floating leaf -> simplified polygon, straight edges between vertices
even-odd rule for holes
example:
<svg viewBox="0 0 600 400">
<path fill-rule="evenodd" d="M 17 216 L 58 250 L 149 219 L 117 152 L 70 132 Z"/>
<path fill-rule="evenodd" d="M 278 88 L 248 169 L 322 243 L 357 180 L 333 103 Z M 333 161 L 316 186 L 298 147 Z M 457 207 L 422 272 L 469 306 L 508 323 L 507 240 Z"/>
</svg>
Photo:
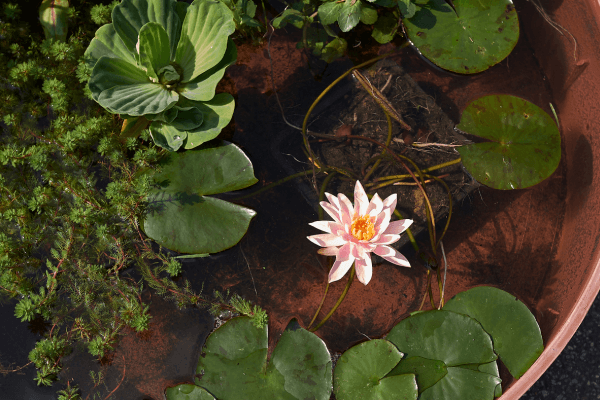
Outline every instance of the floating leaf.
<svg viewBox="0 0 600 400">
<path fill-rule="evenodd" d="M 255 212 L 244 207 L 211 197 L 206 196 L 244 188 L 256 183 L 251 162 L 239 148 L 231 143 L 222 142 L 218 144 L 205 145 L 195 150 L 182 153 L 170 153 L 160 163 L 162 170 L 153 177 L 157 187 L 151 191 L 148 200 L 149 204 L 143 225 L 145 233 L 164 247 L 183 253 L 214 253 L 231 247 L 237 243 L 245 233 Z"/>
<path fill-rule="evenodd" d="M 377 20 L 378 19 L 378 15 L 377 10 L 373 7 L 369 5 L 365 4 L 366 5 L 363 5 L 361 10 L 360 21 L 364 24 L 370 25 L 374 24 Z"/>
<path fill-rule="evenodd" d="M 304 14 L 300 11 L 293 8 L 287 8 L 280 16 L 274 19 L 272 23 L 274 28 L 279 29 L 285 27 L 289 22 L 293 25 L 298 28 L 302 28 L 305 22 L 305 18 Z"/>
<path fill-rule="evenodd" d="M 318 9 L 318 15 L 320 20 L 323 25 L 328 25 L 332 24 L 338 20 L 343 4 L 336 1 L 329 1 L 331 2 L 326 2 L 320 5 Z"/>
<path fill-rule="evenodd" d="M 166 391 L 166 400 L 216 400 L 211 394 L 204 389 L 200 387 L 190 384 L 182 384 L 175 387 L 168 388 Z"/>
<path fill-rule="evenodd" d="M 398 27 L 398 19 L 387 15 L 381 15 L 378 19 L 374 25 L 372 36 L 376 41 L 382 44 L 388 43 L 393 39 L 397 31 Z"/>
<path fill-rule="evenodd" d="M 409 38 L 424 56 L 442 68 L 459 73 L 470 74 L 483 71 L 507 57 L 517 43 L 519 35 L 519 23 L 513 3 L 509 0 L 482 1 L 478 0 L 454 0 L 456 11 L 444 0 L 416 0 L 416 11 L 412 17 L 402 19 Z"/>
<path fill-rule="evenodd" d="M 400 361 L 396 367 L 387 375 L 391 376 L 411 373 L 415 374 L 419 393 L 434 385 L 447 374 L 447 370 L 446 366 L 442 361 L 436 360 L 432 360 L 421 357 L 415 356 Z"/>
<path fill-rule="evenodd" d="M 356 345 L 345 352 L 338 361 L 335 368 L 334 391 L 337 400 L 351 400 L 358 399 L 365 400 L 396 399 L 407 400 L 411 399 L 416 400 L 418 395 L 417 384 L 414 374 L 408 374 L 385 377 L 398 363 L 403 355 L 391 342 L 381 339 L 375 339 Z"/>
<path fill-rule="evenodd" d="M 526 306 L 512 295 L 497 288 L 483 286 L 474 288 L 458 294 L 445 304 L 444 309 L 467 315 L 477 320 L 492 338 L 495 351 L 513 376 L 517 378 L 521 377 L 535 361 L 544 349 L 542 336 L 538 325 L 533 315 Z"/>
<path fill-rule="evenodd" d="M 407 360 L 412 360 L 407 367 L 421 376 L 421 382 L 429 388 L 422 390 L 419 400 L 451 400 L 460 399 L 485 400 L 491 397 L 500 381 L 498 377 L 491 374 L 462 367 L 467 364 L 486 364 L 496 360 L 496 356 L 493 351 L 491 339 L 478 322 L 468 316 L 452 312 L 436 310 L 418 313 L 399 322 L 385 338 L 395 344 L 398 349 L 407 355 Z M 429 360 L 437 360 L 443 364 L 420 360 L 421 365 L 412 357 L 418 357 Z M 407 372 L 399 365 L 398 372 Z M 445 368 L 447 373 L 439 378 Z"/>
<path fill-rule="evenodd" d="M 67 13 L 69 6 L 69 0 L 42 0 L 39 10 L 39 19 L 44 31 L 46 39 L 55 39 L 59 41 L 65 42 L 68 28 L 68 17 Z"/>
<path fill-rule="evenodd" d="M 307 399 L 326 400 L 330 398 L 332 380 L 330 355 L 323 341 L 313 334 L 299 327 L 292 322 L 281 336 L 269 363 L 267 363 L 267 350 L 268 344 L 267 327 L 258 328 L 253 325 L 249 317 L 237 317 L 224 324 L 211 334 L 207 340 L 197 367 L 197 373 L 203 375 L 195 382 L 209 391 L 220 400 L 246 400 L 279 399 L 284 400 Z"/>
<path fill-rule="evenodd" d="M 414 2 L 410 0 L 398 0 L 398 6 L 403 17 L 406 18 L 412 18 L 414 15 L 416 11 L 416 7 Z"/>
<path fill-rule="evenodd" d="M 323 49 L 321 54 L 321 58 L 326 62 L 330 63 L 339 58 L 343 56 L 347 48 L 347 44 L 346 40 L 342 38 L 337 37 L 326 45 Z"/>
<path fill-rule="evenodd" d="M 449 367 L 447 375 L 437 383 L 424 391 L 420 396 L 418 400 L 454 400 L 459 399 L 482 400 L 489 400 L 493 398 L 495 389 L 500 382 L 499 378 L 489 374 L 464 368 L 456 367 Z"/>
<path fill-rule="evenodd" d="M 361 0 L 345 0 L 340 11 L 338 18 L 338 24 L 342 32 L 348 32 L 357 25 L 360 20 L 362 9 L 362 4 Z"/>
<path fill-rule="evenodd" d="M 458 150 L 461 155 L 463 164 L 476 180 L 488 186 L 498 189 L 517 189 L 524 188 L 537 184 L 551 175 L 559 164 L 561 153 L 561 144 L 560 133 L 550 115 L 535 105 L 518 97 L 507 95 L 493 95 L 479 98 L 469 104 L 463 112 L 460 124 L 456 127 L 470 134 L 490 140 L 489 142 L 479 143 L 461 147 Z"/>
</svg>

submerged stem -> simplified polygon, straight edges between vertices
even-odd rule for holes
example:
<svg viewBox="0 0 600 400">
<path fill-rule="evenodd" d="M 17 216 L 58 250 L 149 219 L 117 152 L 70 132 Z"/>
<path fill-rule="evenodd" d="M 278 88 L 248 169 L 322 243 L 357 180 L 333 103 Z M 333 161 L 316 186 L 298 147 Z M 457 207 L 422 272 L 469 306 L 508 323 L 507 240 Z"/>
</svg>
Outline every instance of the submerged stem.
<svg viewBox="0 0 600 400">
<path fill-rule="evenodd" d="M 310 332 L 314 332 L 320 328 L 333 314 L 337 309 L 344 299 L 353 281 L 355 274 L 355 269 L 354 264 L 351 269 L 351 273 L 345 288 L 340 297 L 334 306 L 330 311 L 319 324 L 310 330 Z"/>
</svg>

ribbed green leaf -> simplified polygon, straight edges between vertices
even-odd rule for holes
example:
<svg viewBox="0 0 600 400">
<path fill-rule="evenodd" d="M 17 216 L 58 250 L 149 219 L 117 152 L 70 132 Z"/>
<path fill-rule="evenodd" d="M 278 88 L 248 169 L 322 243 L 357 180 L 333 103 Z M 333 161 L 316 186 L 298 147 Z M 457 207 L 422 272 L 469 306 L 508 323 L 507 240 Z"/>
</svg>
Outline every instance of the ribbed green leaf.
<svg viewBox="0 0 600 400">
<path fill-rule="evenodd" d="M 106 24 L 99 28 L 95 33 L 95 37 L 91 42 L 84 55 L 84 59 L 89 68 L 93 69 L 98 60 L 103 56 L 121 59 L 135 66 L 136 62 L 134 56 L 124 44 L 115 30 L 113 24 Z"/>
<path fill-rule="evenodd" d="M 102 91 L 118 86 L 122 86 L 141 84 L 145 84 L 150 82 L 144 71 L 129 62 L 117 58 L 113 58 L 106 56 L 102 56 L 96 63 L 92 72 L 88 85 L 96 102 Z"/>
<path fill-rule="evenodd" d="M 170 61 L 170 56 L 169 39 L 166 31 L 159 23 L 153 22 L 149 22 L 140 29 L 139 36 L 139 51 L 140 63 L 146 70 L 147 74 L 154 82 L 158 82 L 158 78 L 157 74 L 160 69 L 168 65 Z"/>
<path fill-rule="evenodd" d="M 179 96 L 176 92 L 165 90 L 160 84 L 148 83 L 123 86 L 118 86 L 102 91 L 97 101 L 105 108 L 115 113 L 123 113 L 134 116 L 139 116 L 147 114 L 155 114 L 161 112 L 175 104 L 178 100 Z"/>
<path fill-rule="evenodd" d="M 156 22 L 162 25 L 169 37 L 171 53 L 169 58 L 174 54 L 180 29 L 181 29 L 181 22 L 176 11 L 176 0 L 124 0 L 114 8 L 112 14 L 112 18 L 115 29 L 121 38 L 125 45 L 132 53 L 136 52 L 136 47 L 140 30 L 147 22 Z"/>
<path fill-rule="evenodd" d="M 226 51 L 220 62 L 215 66 L 198 76 L 193 81 L 187 82 L 180 92 L 180 94 L 184 97 L 191 100 L 200 101 L 207 101 L 212 99 L 215 95 L 216 86 L 223 77 L 224 74 L 227 67 L 235 63 L 237 58 L 237 50 L 235 45 L 231 39 L 229 38 Z"/>
<path fill-rule="evenodd" d="M 230 122 L 234 112 L 235 104 L 233 97 L 227 93 L 221 93 L 214 96 L 213 100 L 206 102 L 191 102 L 203 113 L 203 123 L 197 128 L 188 130 L 188 137 L 184 145 L 184 149 L 190 149 L 195 147 L 218 136 L 222 129 Z M 181 101 L 182 106 L 187 104 L 191 101 Z"/>
<path fill-rule="evenodd" d="M 171 124 L 158 121 L 154 121 L 150 126 L 150 132 L 154 142 L 158 146 L 174 152 L 180 149 L 187 137 L 187 132 L 179 130 L 172 125 Z"/>
<path fill-rule="evenodd" d="M 184 71 L 183 82 L 188 82 L 218 64 L 226 53 L 228 38 L 235 30 L 232 12 L 222 3 L 218 1 L 202 0 L 195 0 L 187 10 L 175 56 L 175 62 L 181 66 Z"/>
<path fill-rule="evenodd" d="M 170 123 L 177 129 L 187 131 L 200 127 L 203 121 L 203 116 L 202 112 L 199 108 L 195 106 L 185 107 L 175 106 L 178 112 L 177 117 Z"/>
</svg>

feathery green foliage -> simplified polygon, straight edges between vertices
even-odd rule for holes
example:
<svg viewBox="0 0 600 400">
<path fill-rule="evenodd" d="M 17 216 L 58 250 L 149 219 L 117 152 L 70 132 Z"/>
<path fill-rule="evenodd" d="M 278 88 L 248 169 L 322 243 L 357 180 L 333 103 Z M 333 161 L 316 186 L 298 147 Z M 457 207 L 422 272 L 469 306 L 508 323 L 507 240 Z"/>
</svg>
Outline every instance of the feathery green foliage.
<svg viewBox="0 0 600 400">
<path fill-rule="evenodd" d="M 91 100 L 87 85 L 91 70 L 81 59 L 97 28 L 89 20 L 99 25 L 110 22 L 110 11 L 116 4 L 92 6 L 84 0 L 72 1 L 69 11 L 69 36 L 66 42 L 45 39 L 41 27 L 28 25 L 20 19 L 24 5 L 5 4 L 0 12 L 0 297 L 15 300 L 15 316 L 22 321 L 31 321 L 40 317 L 49 323 L 49 329 L 28 356 L 38 369 L 36 380 L 39 385 L 50 385 L 61 369 L 61 358 L 70 352 L 75 341 L 85 344 L 92 355 L 101 358 L 113 350 L 125 328 L 141 331 L 147 329 L 150 321 L 149 306 L 142 299 L 143 288 L 150 287 L 182 307 L 195 306 L 256 316 L 257 322 L 266 319 L 264 311 L 239 298 L 212 298 L 193 291 L 189 282 L 178 285 L 170 278 L 183 274 L 181 263 L 158 250 L 141 231 L 137 221 L 145 207 L 145 200 L 152 183 L 152 174 L 139 172 L 150 170 L 167 151 L 156 147 L 147 130 L 137 137 L 121 141 L 120 130 L 123 121 L 107 112 Z M 75 386 L 58 392 L 59 400 L 80 399 Z"/>
</svg>

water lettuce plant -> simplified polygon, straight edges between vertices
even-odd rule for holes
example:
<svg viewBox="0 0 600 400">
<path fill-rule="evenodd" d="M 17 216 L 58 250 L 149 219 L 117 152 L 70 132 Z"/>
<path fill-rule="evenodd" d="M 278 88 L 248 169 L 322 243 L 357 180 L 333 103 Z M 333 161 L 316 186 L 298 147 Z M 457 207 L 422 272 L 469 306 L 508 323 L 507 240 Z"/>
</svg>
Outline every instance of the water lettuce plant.
<svg viewBox="0 0 600 400">
<path fill-rule="evenodd" d="M 88 85 L 93 99 L 110 112 L 118 114 L 127 119 L 139 119 L 151 121 L 150 132 L 156 144 L 174 152 L 182 147 L 189 149 L 215 138 L 233 116 L 234 100 L 230 94 L 215 94 L 216 87 L 228 66 L 235 62 L 237 56 L 235 44 L 228 37 L 236 30 L 232 12 L 222 2 L 206 0 L 195 0 L 191 5 L 173 0 L 124 0 L 112 10 L 112 23 L 102 26 L 97 32 L 85 54 L 86 63 L 92 71 Z"/>
</svg>

